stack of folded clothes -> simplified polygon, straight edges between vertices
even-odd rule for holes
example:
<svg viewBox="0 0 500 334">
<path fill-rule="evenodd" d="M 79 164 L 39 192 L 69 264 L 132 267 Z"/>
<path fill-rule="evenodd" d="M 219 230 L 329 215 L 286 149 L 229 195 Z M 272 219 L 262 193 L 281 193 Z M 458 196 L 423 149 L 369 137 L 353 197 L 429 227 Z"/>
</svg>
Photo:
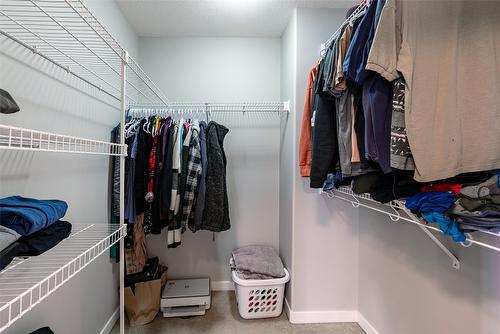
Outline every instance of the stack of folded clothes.
<svg viewBox="0 0 500 334">
<path fill-rule="evenodd" d="M 236 271 L 237 276 L 243 279 L 268 279 L 281 278 L 286 275 L 283 264 L 277 252 L 273 247 L 260 245 L 252 245 L 239 248 L 232 252 L 232 270 Z"/>
<path fill-rule="evenodd" d="M 496 172 L 487 172 L 465 175 L 450 179 L 445 182 L 430 184 L 422 187 L 421 192 L 406 199 L 406 207 L 410 209 L 428 222 L 438 224 L 443 233 L 452 237 L 454 241 L 461 242 L 465 241 L 465 232 L 482 231 L 500 233 L 500 172 Z"/>
<path fill-rule="evenodd" d="M 482 183 L 475 185 L 461 188 L 459 197 L 451 208 L 447 211 L 447 215 L 459 222 L 460 228 L 466 231 L 474 231 L 478 230 L 492 232 L 500 232 L 500 178 L 499 180 L 500 171 L 498 173 Z"/>
<path fill-rule="evenodd" d="M 39 255 L 50 249 L 69 236 L 71 232 L 71 224 L 65 221 L 59 221 L 65 214 L 68 206 L 64 201 L 56 200 L 40 200 L 15 196 L 0 199 L 0 271 L 4 268 L 17 256 L 34 256 Z"/>
</svg>

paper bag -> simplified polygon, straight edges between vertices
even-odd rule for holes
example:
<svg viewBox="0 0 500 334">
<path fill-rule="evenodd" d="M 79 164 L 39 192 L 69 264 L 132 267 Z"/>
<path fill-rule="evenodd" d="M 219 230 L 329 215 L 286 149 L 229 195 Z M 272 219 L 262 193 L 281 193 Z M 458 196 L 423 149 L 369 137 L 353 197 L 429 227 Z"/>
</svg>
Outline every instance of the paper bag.
<svg viewBox="0 0 500 334">
<path fill-rule="evenodd" d="M 136 283 L 133 291 L 131 287 L 125 288 L 125 311 L 129 320 L 130 325 L 133 326 L 143 325 L 149 323 L 154 320 L 160 309 L 160 303 L 162 287 L 163 287 L 166 281 L 166 273 L 165 271 L 160 279 Z"/>
</svg>

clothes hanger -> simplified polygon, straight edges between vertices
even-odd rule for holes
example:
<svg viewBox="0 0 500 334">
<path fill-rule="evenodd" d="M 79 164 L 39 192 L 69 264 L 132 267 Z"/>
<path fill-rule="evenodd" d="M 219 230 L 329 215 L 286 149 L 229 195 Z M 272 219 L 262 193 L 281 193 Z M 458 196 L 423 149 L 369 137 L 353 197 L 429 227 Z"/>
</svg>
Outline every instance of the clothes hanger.
<svg viewBox="0 0 500 334">
<path fill-rule="evenodd" d="M 143 126 L 143 131 L 149 134 L 151 134 L 151 132 L 149 128 L 150 128 L 150 117 L 148 117 L 149 111 L 146 111 L 146 121 Z"/>
<path fill-rule="evenodd" d="M 131 110 L 129 108 L 128 113 L 131 113 L 130 120 L 126 123 L 124 127 L 125 129 L 125 138 L 129 138 L 136 134 L 140 124 L 141 119 L 137 117 L 137 111 Z"/>
</svg>

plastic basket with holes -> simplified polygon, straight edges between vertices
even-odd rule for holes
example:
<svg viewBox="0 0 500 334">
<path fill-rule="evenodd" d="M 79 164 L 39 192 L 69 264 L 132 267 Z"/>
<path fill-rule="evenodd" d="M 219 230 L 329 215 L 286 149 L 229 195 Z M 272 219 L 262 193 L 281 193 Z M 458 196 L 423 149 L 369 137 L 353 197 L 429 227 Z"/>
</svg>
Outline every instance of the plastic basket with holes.
<svg viewBox="0 0 500 334">
<path fill-rule="evenodd" d="M 285 267 L 285 277 L 275 279 L 247 280 L 239 278 L 233 269 L 232 276 L 235 286 L 236 300 L 239 312 L 242 318 L 247 319 L 268 318 L 280 316 L 282 312 L 284 296 L 285 285 L 291 277 Z"/>
</svg>

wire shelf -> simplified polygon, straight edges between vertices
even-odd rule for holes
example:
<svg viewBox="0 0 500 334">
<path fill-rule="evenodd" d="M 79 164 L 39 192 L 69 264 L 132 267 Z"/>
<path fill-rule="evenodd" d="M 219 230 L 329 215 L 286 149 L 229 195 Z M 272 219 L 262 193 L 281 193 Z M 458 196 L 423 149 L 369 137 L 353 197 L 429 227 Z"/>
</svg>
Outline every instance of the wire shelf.
<svg viewBox="0 0 500 334">
<path fill-rule="evenodd" d="M 59 152 L 82 154 L 104 155 L 117 156 L 126 156 L 127 152 L 127 146 L 108 142 L 94 140 L 83 138 L 52 133 L 4 125 L 0 125 L 0 149 L 32 151 Z"/>
<path fill-rule="evenodd" d="M 362 1 L 351 14 L 340 26 L 330 37 L 326 42 L 321 44 L 321 51 L 323 54 L 323 51 L 330 47 L 330 46 L 333 42 L 339 35 L 342 31 L 342 30 L 346 25 L 351 23 L 354 19 L 355 18 L 359 17 L 365 10 L 369 4 L 370 1 Z"/>
<path fill-rule="evenodd" d="M 7 328 L 69 280 L 77 274 L 126 235 L 126 226 L 103 224 L 94 224 L 90 225 L 73 225 L 73 232 L 71 236 L 52 249 L 41 255 L 27 258 L 17 258 L 0 273 L 0 333 Z"/>
<path fill-rule="evenodd" d="M 158 115 L 174 113 L 209 113 L 274 113 L 289 112 L 290 110 L 289 102 L 252 102 L 230 103 L 211 103 L 189 102 L 172 102 L 167 105 L 147 105 L 149 104 L 131 106 L 128 110 L 128 116 L 141 117 L 151 115 Z"/>
<path fill-rule="evenodd" d="M 133 59 L 129 58 L 125 51 L 120 45 L 80 0 L 1 0 L 0 5 L 0 34 L 18 43 L 38 55 L 119 101 L 121 88 L 122 64 L 126 62 L 130 70 L 127 76 L 125 95 L 128 103 L 168 103 L 166 97 Z"/>
<path fill-rule="evenodd" d="M 394 200 L 387 204 L 381 203 L 375 200 L 368 194 L 355 194 L 350 187 L 341 187 L 330 191 L 325 191 L 326 195 L 331 198 L 337 198 L 349 202 L 356 208 L 361 206 L 369 209 L 375 211 L 388 215 L 392 221 L 397 221 L 402 220 L 436 232 L 443 233 L 440 229 L 420 220 L 416 217 L 406 208 L 404 200 Z M 462 246 L 467 247 L 471 246 L 473 244 L 495 251 L 500 252 L 500 246 L 497 244 L 492 244 L 474 239 L 470 233 L 466 233 L 466 241 L 462 242 Z M 495 237 L 500 238 L 500 233 L 487 232 L 483 231 L 478 231 L 474 233 L 479 233 Z M 344 196 L 339 196 L 338 194 L 346 195 Z"/>
</svg>

